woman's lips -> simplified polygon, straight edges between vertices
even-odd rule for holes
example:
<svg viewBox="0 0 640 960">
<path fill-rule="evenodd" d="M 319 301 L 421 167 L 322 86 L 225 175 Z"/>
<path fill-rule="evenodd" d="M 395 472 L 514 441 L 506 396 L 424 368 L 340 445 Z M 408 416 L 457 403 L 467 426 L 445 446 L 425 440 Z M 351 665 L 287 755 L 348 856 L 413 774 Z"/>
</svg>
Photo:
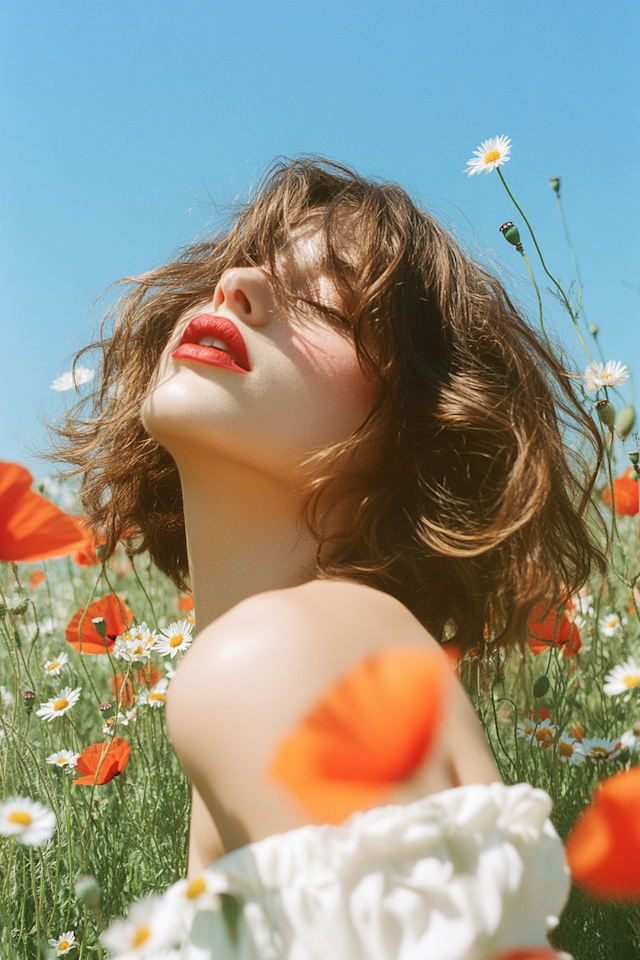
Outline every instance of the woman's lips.
<svg viewBox="0 0 640 960">
<path fill-rule="evenodd" d="M 190 321 L 185 330 L 178 348 L 171 356 L 176 359 L 187 359 L 221 367 L 238 372 L 247 373 L 250 369 L 246 346 L 238 329 L 232 321 L 225 317 L 206 314 L 201 314 Z"/>
</svg>

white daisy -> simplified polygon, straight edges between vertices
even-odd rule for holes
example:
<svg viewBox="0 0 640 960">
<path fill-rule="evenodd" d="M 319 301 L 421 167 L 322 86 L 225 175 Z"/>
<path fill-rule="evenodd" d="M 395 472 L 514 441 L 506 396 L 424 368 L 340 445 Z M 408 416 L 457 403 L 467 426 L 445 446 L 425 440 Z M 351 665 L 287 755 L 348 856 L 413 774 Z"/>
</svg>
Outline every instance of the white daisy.
<svg viewBox="0 0 640 960">
<path fill-rule="evenodd" d="M 633 731 L 625 731 L 620 738 L 620 742 L 624 748 L 628 749 L 631 754 L 638 749 L 639 739 Z"/>
<path fill-rule="evenodd" d="M 619 616 L 615 613 L 611 613 L 599 621 L 599 626 L 602 633 L 606 636 L 612 637 L 621 626 L 621 621 Z"/>
<path fill-rule="evenodd" d="M 47 675 L 58 675 L 64 666 L 68 664 L 69 660 L 68 654 L 66 652 L 62 652 L 55 659 L 48 661 L 44 664 L 44 670 Z"/>
<path fill-rule="evenodd" d="M 75 931 L 68 931 L 59 938 L 48 939 L 47 943 L 51 946 L 55 947 L 57 956 L 60 956 L 69 952 L 72 948 L 76 946 L 75 941 Z"/>
<path fill-rule="evenodd" d="M 72 690 L 70 687 L 65 687 L 56 697 L 52 697 L 47 703 L 43 704 L 36 714 L 45 718 L 50 722 L 56 717 L 61 716 L 73 707 L 77 703 L 82 688 L 79 687 Z"/>
<path fill-rule="evenodd" d="M 13 694 L 3 686 L 0 686 L 0 707 L 8 709 L 14 704 L 15 699 Z"/>
<path fill-rule="evenodd" d="M 51 754 L 46 759 L 46 763 L 62 768 L 75 768 L 80 755 L 69 750 L 64 749 Z"/>
<path fill-rule="evenodd" d="M 131 722 L 135 721 L 137 716 L 137 711 L 136 707 L 134 707 L 127 711 L 126 712 L 126 719 L 122 723 L 123 725 L 127 725 Z"/>
<path fill-rule="evenodd" d="M 585 738 L 582 740 L 581 749 L 587 759 L 596 765 L 606 761 L 614 759 L 619 756 L 623 748 L 621 741 L 604 738 Z"/>
<path fill-rule="evenodd" d="M 176 670 L 170 662 L 166 662 L 165 667 L 166 675 L 168 679 L 173 679 L 174 675 L 175 677 Z"/>
<path fill-rule="evenodd" d="M 118 713 L 117 715 L 106 719 L 105 723 L 103 724 L 102 731 L 104 736 L 110 736 L 113 732 L 115 725 L 127 725 L 128 721 L 123 713 Z"/>
<path fill-rule="evenodd" d="M 535 732 L 536 726 L 531 718 L 525 717 L 517 724 L 517 736 L 531 741 Z"/>
<path fill-rule="evenodd" d="M 34 846 L 40 845 L 51 837 L 55 829 L 56 822 L 54 813 L 46 807 L 28 798 L 14 797 L 0 805 L 0 835 L 15 836 L 25 845 Z"/>
<path fill-rule="evenodd" d="M 156 708 L 164 706 L 167 700 L 166 692 L 168 688 L 169 682 L 168 678 L 161 678 L 151 689 L 143 688 L 138 697 L 138 704 L 145 704 Z"/>
<path fill-rule="evenodd" d="M 201 876 L 191 881 L 183 879 L 174 884 L 166 891 L 165 896 L 170 903 L 178 907 L 189 923 L 197 911 L 217 911 L 220 907 L 220 893 L 228 890 L 228 880 L 223 874 L 205 871 Z"/>
<path fill-rule="evenodd" d="M 104 947 L 116 954 L 119 960 L 133 960 L 155 956 L 178 945 L 184 932 L 184 925 L 179 911 L 170 898 L 150 897 L 134 903 L 126 920 L 116 921 L 103 933 L 101 939 Z"/>
<path fill-rule="evenodd" d="M 612 696 L 623 693 L 627 693 L 634 688 L 640 686 L 640 669 L 633 658 L 631 657 L 621 665 L 617 665 L 606 675 L 603 690 L 607 695 Z"/>
<path fill-rule="evenodd" d="M 536 728 L 532 738 L 532 742 L 548 750 L 553 745 L 555 734 L 555 726 L 548 721 L 542 721 Z"/>
<path fill-rule="evenodd" d="M 585 758 L 585 754 L 581 746 L 581 742 L 563 732 L 558 741 L 557 748 L 557 752 L 562 762 L 568 762 L 573 765 L 578 765 L 584 762 Z"/>
<path fill-rule="evenodd" d="M 94 370 L 84 367 L 76 367 L 75 372 L 71 371 L 64 372 L 52 383 L 50 389 L 61 392 L 76 388 L 92 380 L 95 374 Z"/>
<path fill-rule="evenodd" d="M 464 171 L 470 176 L 483 171 L 487 173 L 508 161 L 511 147 L 511 142 L 510 138 L 500 136 L 484 141 L 477 150 L 474 151 L 474 156 L 468 162 L 468 166 Z"/>
<path fill-rule="evenodd" d="M 193 625 L 186 620 L 172 622 L 168 627 L 162 629 L 160 638 L 156 639 L 155 648 L 163 657 L 169 655 L 172 659 L 179 653 L 186 651 L 192 642 Z"/>
<path fill-rule="evenodd" d="M 625 383 L 629 376 L 629 368 L 618 361 L 608 361 L 606 364 L 602 363 L 597 363 L 587 366 L 585 373 L 581 379 L 586 382 L 587 390 L 591 392 L 596 391 L 606 386 L 617 386 Z"/>
</svg>

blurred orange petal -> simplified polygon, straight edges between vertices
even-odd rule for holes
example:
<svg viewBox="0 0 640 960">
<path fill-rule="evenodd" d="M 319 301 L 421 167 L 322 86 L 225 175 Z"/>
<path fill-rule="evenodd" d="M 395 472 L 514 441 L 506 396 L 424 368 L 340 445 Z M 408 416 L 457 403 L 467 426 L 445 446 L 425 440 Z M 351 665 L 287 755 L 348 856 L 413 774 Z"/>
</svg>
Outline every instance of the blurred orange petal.
<svg viewBox="0 0 640 960">
<path fill-rule="evenodd" d="M 618 516 L 634 516 L 640 512 L 639 484 L 635 476 L 634 468 L 630 466 L 622 475 L 613 481 L 613 488 L 615 500 L 615 511 Z M 602 496 L 603 501 L 610 507 L 612 500 L 610 487 L 606 487 Z"/>
<path fill-rule="evenodd" d="M 554 646 L 562 648 L 564 655 L 568 657 L 575 655 L 582 647 L 579 629 L 576 624 L 568 618 L 564 610 L 556 609 L 545 615 L 546 607 L 542 602 L 536 606 L 532 612 L 529 622 L 527 644 L 532 652 L 536 656 Z"/>
<path fill-rule="evenodd" d="M 29 471 L 18 464 L 0 460 L 0 560 L 7 562 L 30 562 L 68 555 L 81 548 L 87 539 L 75 519 L 62 511 L 54 504 L 30 489 L 33 478 Z"/>
<path fill-rule="evenodd" d="M 34 589 L 38 587 L 45 579 L 45 575 L 44 571 L 40 570 L 36 570 L 31 574 L 30 581 L 31 588 Z"/>
<path fill-rule="evenodd" d="M 65 636 L 68 642 L 79 652 L 86 654 L 100 654 L 112 651 L 117 636 L 122 635 L 131 624 L 133 619 L 133 614 L 124 601 L 112 593 L 90 604 L 85 613 L 85 607 L 78 610 L 69 623 L 66 629 Z M 103 641 L 91 620 L 102 616 L 106 622 L 106 637 Z M 80 638 L 80 629 L 83 634 Z"/>
<path fill-rule="evenodd" d="M 149 688 L 153 686 L 161 679 L 162 675 L 153 664 L 147 664 L 138 671 L 133 674 L 133 679 L 137 679 L 140 684 Z M 130 677 L 126 682 L 122 691 L 122 696 L 121 705 L 127 707 L 132 705 L 134 697 L 132 678 Z M 115 678 L 111 676 L 111 683 L 114 699 L 118 701 L 124 678 L 124 674 L 117 674 Z"/>
<path fill-rule="evenodd" d="M 130 751 L 130 744 L 123 738 L 115 737 L 109 745 L 105 742 L 93 744 L 82 751 L 77 762 L 76 769 L 85 776 L 75 779 L 73 784 L 103 784 L 108 782 L 123 771 L 128 763 Z"/>
<path fill-rule="evenodd" d="M 559 960 L 560 955 L 550 947 L 542 946 L 536 946 L 522 947 L 522 946 L 490 954 L 485 960 Z"/>
<path fill-rule="evenodd" d="M 177 606 L 180 611 L 188 611 L 194 609 L 194 602 L 192 596 L 181 596 L 178 600 Z"/>
<path fill-rule="evenodd" d="M 357 665 L 327 693 L 296 729 L 280 745 L 270 768 L 271 777 L 287 786 L 313 817 L 320 822 L 341 823 L 352 813 L 375 805 L 390 789 L 406 780 L 421 766 L 436 737 L 444 706 L 445 684 L 451 669 L 446 658 L 440 653 L 414 648 L 396 648 L 371 657 Z"/>
<path fill-rule="evenodd" d="M 603 780 L 596 789 L 590 804 L 578 820 L 566 843 L 567 858 L 574 882 L 583 887 L 593 896 L 621 900 L 640 901 L 640 768 L 633 768 Z"/>
</svg>

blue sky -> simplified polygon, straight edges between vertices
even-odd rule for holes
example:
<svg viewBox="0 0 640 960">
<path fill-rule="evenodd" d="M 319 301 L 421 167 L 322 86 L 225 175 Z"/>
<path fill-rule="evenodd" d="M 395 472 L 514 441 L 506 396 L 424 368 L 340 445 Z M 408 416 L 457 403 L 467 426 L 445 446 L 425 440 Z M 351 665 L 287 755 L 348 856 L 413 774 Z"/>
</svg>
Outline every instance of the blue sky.
<svg viewBox="0 0 640 960">
<path fill-rule="evenodd" d="M 468 250 L 492 259 L 525 309 L 534 309 L 525 263 L 497 232 L 501 222 L 519 219 L 495 173 L 469 178 L 461 172 L 481 140 L 504 133 L 513 139 L 512 157 L 503 172 L 534 227 L 553 273 L 570 282 L 574 273 L 547 178 L 560 174 L 565 212 L 582 271 L 588 319 L 599 324 L 605 356 L 640 367 L 638 172 L 639 6 L 634 0 L 575 0 L 520 2 L 453 0 L 267 0 L 100 0 L 0 0 L 3 29 L 0 41 L 0 258 L 0 458 L 22 461 L 40 477 L 51 468 L 32 459 L 27 445 L 46 443 L 38 419 L 59 409 L 72 397 L 48 389 L 75 350 L 88 341 L 102 314 L 94 299 L 118 278 L 148 270 L 188 242 L 214 229 L 225 204 L 242 197 L 275 156 L 315 152 L 352 164 L 362 173 L 398 181 L 456 231 Z M 567 321 L 547 297 L 551 323 L 580 367 L 587 361 Z M 539 282 L 544 280 L 530 243 L 521 230 Z"/>
</svg>

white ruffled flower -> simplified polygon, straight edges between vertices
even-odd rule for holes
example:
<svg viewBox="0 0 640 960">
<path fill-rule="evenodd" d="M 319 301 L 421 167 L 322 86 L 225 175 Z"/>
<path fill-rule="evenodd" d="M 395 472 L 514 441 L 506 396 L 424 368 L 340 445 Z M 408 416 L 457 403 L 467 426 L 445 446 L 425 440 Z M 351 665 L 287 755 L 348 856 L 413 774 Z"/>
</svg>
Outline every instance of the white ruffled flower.
<svg viewBox="0 0 640 960">
<path fill-rule="evenodd" d="M 55 718 L 63 715 L 75 705 L 80 697 L 81 687 L 73 689 L 69 687 L 65 687 L 56 697 L 52 697 L 47 703 L 43 704 L 40 709 L 36 711 L 36 715 L 41 716 L 50 722 Z"/>
<path fill-rule="evenodd" d="M 56 824 L 55 815 L 50 809 L 28 798 L 14 797 L 0 805 L 0 835 L 15 836 L 24 844 L 30 846 L 37 846 L 49 839 L 53 834 Z"/>
<path fill-rule="evenodd" d="M 166 897 L 149 897 L 132 905 L 128 918 L 116 921 L 102 934 L 101 940 L 105 948 L 116 954 L 117 960 L 135 960 L 153 958 L 163 954 L 178 945 L 184 933 L 184 926 L 179 911 L 173 907 L 170 899 Z"/>
<path fill-rule="evenodd" d="M 45 674 L 50 675 L 59 675 L 63 667 L 67 665 L 69 661 L 69 657 L 66 652 L 62 652 L 55 659 L 45 662 L 44 667 Z"/>
<path fill-rule="evenodd" d="M 586 383 L 587 391 L 594 392 L 606 386 L 615 386 L 624 384 L 629 376 L 628 367 L 622 364 L 618 361 L 609 361 L 605 364 L 601 363 L 597 363 L 587 366 L 585 373 L 582 378 Z"/>
<path fill-rule="evenodd" d="M 500 135 L 499 137 L 489 139 L 483 142 L 478 149 L 474 151 L 474 156 L 468 162 L 468 166 L 464 171 L 470 176 L 482 172 L 488 173 L 508 161 L 511 147 L 511 139 Z"/>
<path fill-rule="evenodd" d="M 640 685 L 640 669 L 632 656 L 626 661 L 620 665 L 615 666 L 606 676 L 603 688 L 604 693 L 610 696 L 627 693 L 632 689 Z"/>
<path fill-rule="evenodd" d="M 52 753 L 46 759 L 46 763 L 53 765 L 60 768 L 75 768 L 80 754 L 65 749 Z"/>
<path fill-rule="evenodd" d="M 155 648 L 163 657 L 168 655 L 173 659 L 177 654 L 185 652 L 188 649 L 192 642 L 193 625 L 186 620 L 172 622 L 168 627 L 162 629 L 160 637 L 156 640 Z"/>
<path fill-rule="evenodd" d="M 71 389 L 76 388 L 92 380 L 95 374 L 94 370 L 81 366 L 76 368 L 75 372 L 69 371 L 62 373 L 51 385 L 50 389 L 59 392 L 67 391 Z"/>
<path fill-rule="evenodd" d="M 144 662 L 149 659 L 157 638 L 156 634 L 150 630 L 145 621 L 140 624 L 132 626 L 129 630 L 116 638 L 113 654 L 117 659 L 121 659 L 127 662 Z"/>
<path fill-rule="evenodd" d="M 627 748 L 631 754 L 638 749 L 639 739 L 633 731 L 625 731 L 620 738 L 620 742 L 623 748 Z"/>
<path fill-rule="evenodd" d="M 75 931 L 68 931 L 63 933 L 60 938 L 56 938 L 48 939 L 47 943 L 51 946 L 55 947 L 57 957 L 66 954 L 75 946 Z"/>
<path fill-rule="evenodd" d="M 151 689 L 143 688 L 138 697 L 138 704 L 143 705 L 145 704 L 156 708 L 165 706 L 167 699 L 167 691 L 169 684 L 168 678 L 161 678 Z"/>
</svg>

